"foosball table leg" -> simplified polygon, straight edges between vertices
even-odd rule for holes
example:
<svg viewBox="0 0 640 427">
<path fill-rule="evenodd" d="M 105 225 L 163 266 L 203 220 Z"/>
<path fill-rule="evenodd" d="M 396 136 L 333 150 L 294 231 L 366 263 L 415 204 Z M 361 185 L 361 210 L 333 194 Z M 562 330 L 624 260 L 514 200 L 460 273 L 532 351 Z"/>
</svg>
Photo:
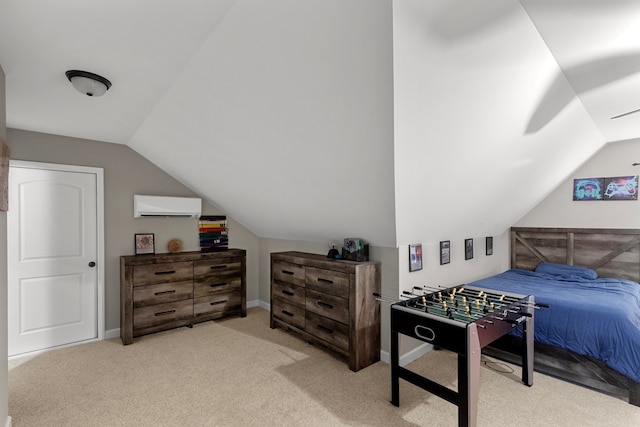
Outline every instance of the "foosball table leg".
<svg viewBox="0 0 640 427">
<path fill-rule="evenodd" d="M 398 350 L 399 352 L 399 335 L 397 331 L 392 330 L 391 333 L 391 397 L 391 402 L 395 407 L 399 406 L 399 357 Z"/>
</svg>

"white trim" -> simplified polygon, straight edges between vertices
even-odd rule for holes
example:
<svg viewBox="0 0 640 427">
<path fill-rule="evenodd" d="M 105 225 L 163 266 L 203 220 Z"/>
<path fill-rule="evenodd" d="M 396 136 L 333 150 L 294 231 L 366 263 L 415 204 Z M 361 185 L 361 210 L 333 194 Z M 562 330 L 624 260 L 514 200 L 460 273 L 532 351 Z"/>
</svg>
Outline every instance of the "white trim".
<svg viewBox="0 0 640 427">
<path fill-rule="evenodd" d="M 104 233 L 104 172 L 103 168 L 61 164 L 15 160 L 10 160 L 10 167 L 17 167 L 31 169 L 41 169 L 60 171 L 86 173 L 92 173 L 96 175 L 96 212 L 97 240 L 96 244 L 97 290 L 97 339 L 92 339 L 81 342 L 85 343 L 104 340 L 105 334 L 105 274 Z M 78 343 L 73 343 L 69 345 L 75 345 Z"/>
<path fill-rule="evenodd" d="M 7 416 L 7 421 L 6 419 L 5 427 L 12 427 L 12 418 L 11 416 Z"/>
<path fill-rule="evenodd" d="M 431 344 L 423 343 L 423 344 L 399 357 L 399 366 L 405 366 L 415 360 L 424 355 L 433 349 L 433 347 Z M 380 350 L 380 360 L 385 363 L 390 364 L 390 352 Z"/>
</svg>

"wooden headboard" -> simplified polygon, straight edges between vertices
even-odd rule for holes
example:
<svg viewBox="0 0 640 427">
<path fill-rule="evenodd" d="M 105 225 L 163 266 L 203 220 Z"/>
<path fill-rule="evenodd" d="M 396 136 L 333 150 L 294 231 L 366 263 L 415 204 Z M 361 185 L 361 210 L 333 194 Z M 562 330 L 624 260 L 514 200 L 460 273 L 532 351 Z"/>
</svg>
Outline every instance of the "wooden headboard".
<svg viewBox="0 0 640 427">
<path fill-rule="evenodd" d="M 599 277 L 619 278 L 640 282 L 640 229 L 607 229 L 585 228 L 540 228 L 512 227 L 511 232 L 511 268 L 534 270 L 538 263 L 543 261 L 591 268 L 597 271 Z"/>
</svg>

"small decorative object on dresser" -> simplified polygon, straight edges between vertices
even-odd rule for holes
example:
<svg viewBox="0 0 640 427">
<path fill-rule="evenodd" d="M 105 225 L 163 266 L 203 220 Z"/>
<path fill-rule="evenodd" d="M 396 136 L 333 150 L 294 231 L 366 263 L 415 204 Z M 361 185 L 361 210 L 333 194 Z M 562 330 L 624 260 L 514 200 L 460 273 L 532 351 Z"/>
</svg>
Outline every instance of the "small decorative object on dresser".
<svg viewBox="0 0 640 427">
<path fill-rule="evenodd" d="M 242 249 L 229 249 L 225 251 L 206 253 L 197 251 L 174 254 L 169 253 L 152 255 L 120 257 L 121 291 L 121 311 L 120 333 L 123 344 L 127 345 L 133 343 L 133 338 L 148 334 L 232 315 L 246 316 L 246 251 Z"/>
<path fill-rule="evenodd" d="M 140 234 L 135 234 L 135 255 L 147 254 L 151 254 L 155 253 L 154 233 L 142 233 Z"/>
<path fill-rule="evenodd" d="M 364 262 L 330 259 L 324 255 L 290 251 L 290 252 L 271 253 L 271 328 L 279 327 L 297 334 L 307 341 L 323 346 L 347 358 L 349 367 L 353 371 L 357 371 L 380 360 L 380 308 L 372 293 L 380 293 L 381 285 L 381 263 L 370 261 Z"/>
<path fill-rule="evenodd" d="M 182 252 L 183 246 L 183 242 L 179 239 L 173 239 L 169 241 L 168 245 L 168 249 L 170 253 L 178 253 Z"/>
</svg>

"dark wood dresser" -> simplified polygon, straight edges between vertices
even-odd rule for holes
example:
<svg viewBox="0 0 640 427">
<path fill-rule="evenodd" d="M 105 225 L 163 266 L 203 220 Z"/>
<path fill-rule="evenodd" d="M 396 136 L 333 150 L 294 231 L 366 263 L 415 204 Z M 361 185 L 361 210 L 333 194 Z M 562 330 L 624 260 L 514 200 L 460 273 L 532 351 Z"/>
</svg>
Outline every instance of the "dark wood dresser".
<svg viewBox="0 0 640 427">
<path fill-rule="evenodd" d="M 224 251 L 203 253 L 199 251 L 191 252 L 125 256 L 120 257 L 121 291 L 121 312 L 120 333 L 123 344 L 127 345 L 132 343 L 134 337 L 233 315 L 246 316 L 246 251 L 241 249 L 229 249 Z"/>
<path fill-rule="evenodd" d="M 330 259 L 323 255 L 289 251 L 289 252 L 271 253 L 271 307 L 270 328 L 280 327 L 297 334 L 307 341 L 323 346 L 347 358 L 349 367 L 352 371 L 357 371 L 380 360 L 380 311 L 379 304 L 373 296 L 374 291 L 380 293 L 381 283 L 381 267 L 379 262 L 360 262 Z"/>
</svg>

